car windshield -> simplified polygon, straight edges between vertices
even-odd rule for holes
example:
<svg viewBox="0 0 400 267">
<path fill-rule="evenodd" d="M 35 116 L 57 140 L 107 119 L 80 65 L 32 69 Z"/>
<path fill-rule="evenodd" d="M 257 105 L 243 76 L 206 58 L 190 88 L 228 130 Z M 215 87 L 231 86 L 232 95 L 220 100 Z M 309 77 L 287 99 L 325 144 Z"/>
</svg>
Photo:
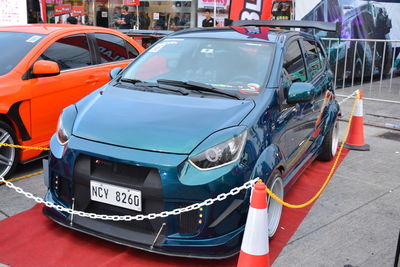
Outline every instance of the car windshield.
<svg viewBox="0 0 400 267">
<path fill-rule="evenodd" d="M 0 51 L 2 51 L 2 54 L 0 62 L 0 76 L 6 74 L 16 66 L 21 60 L 45 35 L 39 34 L 26 33 L 18 32 L 6 32 L 0 31 Z"/>
<path fill-rule="evenodd" d="M 210 85 L 210 87 L 229 92 L 234 93 L 238 92 L 244 95 L 256 95 L 261 91 L 261 87 L 268 77 L 273 59 L 275 46 L 273 43 L 235 40 L 203 38 L 168 38 L 158 43 L 150 48 L 141 56 L 134 61 L 124 72 L 122 78 L 147 82 L 161 82 L 163 80 L 186 82 L 190 81 Z"/>
</svg>

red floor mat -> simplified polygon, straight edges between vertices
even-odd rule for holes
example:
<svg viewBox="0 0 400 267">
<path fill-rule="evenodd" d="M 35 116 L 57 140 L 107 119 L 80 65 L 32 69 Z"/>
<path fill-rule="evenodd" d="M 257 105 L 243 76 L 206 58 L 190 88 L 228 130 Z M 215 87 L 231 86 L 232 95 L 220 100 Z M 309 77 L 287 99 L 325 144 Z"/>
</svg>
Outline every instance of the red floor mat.
<svg viewBox="0 0 400 267">
<path fill-rule="evenodd" d="M 187 267 L 204 266 L 235 266 L 237 262 L 237 256 L 224 260 L 202 260 L 171 257 L 149 253 L 111 243 L 62 227 L 43 216 L 41 212 L 41 205 L 37 205 L 30 210 L 4 220 L 0 222 L 0 263 L 12 266 L 150 266 L 164 267 L 169 266 L 183 266 Z M 284 198 L 288 203 L 300 204 L 312 197 L 320 188 L 327 176 L 334 162 L 324 163 L 315 161 L 304 173 Z M 270 255 L 273 262 L 300 224 L 312 206 L 300 209 L 290 209 L 284 208 L 280 227 L 275 237 L 270 244 Z M 340 162 L 344 159 L 348 151 L 344 150 L 341 157 Z"/>
</svg>

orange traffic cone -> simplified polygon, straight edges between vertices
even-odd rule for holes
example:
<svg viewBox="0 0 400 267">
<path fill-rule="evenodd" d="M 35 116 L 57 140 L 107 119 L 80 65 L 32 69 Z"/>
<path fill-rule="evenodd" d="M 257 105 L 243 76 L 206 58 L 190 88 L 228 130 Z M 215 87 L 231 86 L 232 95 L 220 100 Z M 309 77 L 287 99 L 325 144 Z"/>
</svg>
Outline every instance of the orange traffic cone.
<svg viewBox="0 0 400 267">
<path fill-rule="evenodd" d="M 265 187 L 266 188 L 265 184 L 259 181 L 255 186 L 252 192 L 251 200 L 241 247 L 240 255 L 237 266 L 240 267 L 270 267 L 269 251 L 268 230 L 267 198 Z"/>
<path fill-rule="evenodd" d="M 357 94 L 358 98 L 357 101 L 353 116 L 352 117 L 352 122 L 350 127 L 350 131 L 346 142 L 345 147 L 350 149 L 353 150 L 368 151 L 370 150 L 370 146 L 364 142 L 364 129 L 363 124 L 364 126 L 363 117 L 363 108 L 362 91 L 358 89 Z"/>
</svg>

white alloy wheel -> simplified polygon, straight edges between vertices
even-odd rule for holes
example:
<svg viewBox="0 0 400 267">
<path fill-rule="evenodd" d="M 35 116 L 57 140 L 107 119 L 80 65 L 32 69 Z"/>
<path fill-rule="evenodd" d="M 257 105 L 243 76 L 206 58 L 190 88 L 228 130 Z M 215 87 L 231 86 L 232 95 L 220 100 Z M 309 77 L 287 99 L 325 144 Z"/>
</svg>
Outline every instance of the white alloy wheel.
<svg viewBox="0 0 400 267">
<path fill-rule="evenodd" d="M 332 149 L 331 150 L 333 158 L 336 154 L 338 146 L 339 140 L 339 125 L 338 120 L 336 120 L 334 126 L 332 133 L 332 146 L 331 144 Z"/>
<path fill-rule="evenodd" d="M 282 211 L 282 204 L 279 203 L 272 198 L 268 195 L 267 194 L 268 208 L 268 229 L 269 237 L 273 237 L 276 232 L 279 225 L 280 220 Z M 272 182 L 269 187 L 270 190 L 277 196 L 281 199 L 283 200 L 284 195 L 284 191 L 283 184 L 281 177 L 279 175 L 275 175 L 273 178 Z"/>
<path fill-rule="evenodd" d="M 16 157 L 17 153 L 16 148 L 5 146 L 0 145 L 0 176 L 5 178 L 13 171 L 15 164 Z M 9 126 L 1 122 L 0 123 L 0 143 L 9 144 L 15 144 L 15 139 L 14 141 L 15 136 Z"/>
</svg>

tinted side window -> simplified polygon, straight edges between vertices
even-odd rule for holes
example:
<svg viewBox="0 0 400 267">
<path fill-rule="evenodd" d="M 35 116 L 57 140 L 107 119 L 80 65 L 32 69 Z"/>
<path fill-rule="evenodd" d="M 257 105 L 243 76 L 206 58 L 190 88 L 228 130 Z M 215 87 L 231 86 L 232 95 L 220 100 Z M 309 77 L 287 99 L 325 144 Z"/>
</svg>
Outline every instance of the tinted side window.
<svg viewBox="0 0 400 267">
<path fill-rule="evenodd" d="M 324 67 L 326 63 L 326 61 L 327 59 L 323 49 L 320 44 L 321 43 L 316 42 L 316 45 L 317 49 L 322 65 L 322 67 Z"/>
<path fill-rule="evenodd" d="M 312 79 L 316 76 L 321 72 L 322 72 L 322 67 L 320 55 L 319 51 L 317 49 L 315 42 L 311 41 L 304 40 L 303 42 L 306 53 L 307 62 L 309 66 L 309 68 L 311 72 L 311 79 Z"/>
<path fill-rule="evenodd" d="M 139 54 L 139 53 L 136 49 L 136 48 L 131 45 L 131 44 L 126 41 L 124 42 L 126 42 L 126 46 L 128 53 L 128 57 L 129 59 L 136 58 Z"/>
<path fill-rule="evenodd" d="M 297 41 L 292 43 L 291 43 L 288 47 L 285 55 L 283 69 L 284 67 L 284 72 L 286 72 L 288 76 L 288 78 L 292 83 L 295 82 L 306 82 L 307 80 L 304 61 L 300 47 Z"/>
<path fill-rule="evenodd" d="M 95 35 L 100 55 L 101 63 L 114 62 L 128 59 L 128 55 L 127 50 L 125 44 L 125 40 L 115 35 L 110 34 L 96 33 Z"/>
<path fill-rule="evenodd" d="M 39 59 L 48 60 L 58 63 L 60 70 L 72 69 L 91 65 L 91 59 L 87 39 L 85 34 L 78 34 L 65 37 L 57 41 L 53 44 L 41 55 Z"/>
</svg>

